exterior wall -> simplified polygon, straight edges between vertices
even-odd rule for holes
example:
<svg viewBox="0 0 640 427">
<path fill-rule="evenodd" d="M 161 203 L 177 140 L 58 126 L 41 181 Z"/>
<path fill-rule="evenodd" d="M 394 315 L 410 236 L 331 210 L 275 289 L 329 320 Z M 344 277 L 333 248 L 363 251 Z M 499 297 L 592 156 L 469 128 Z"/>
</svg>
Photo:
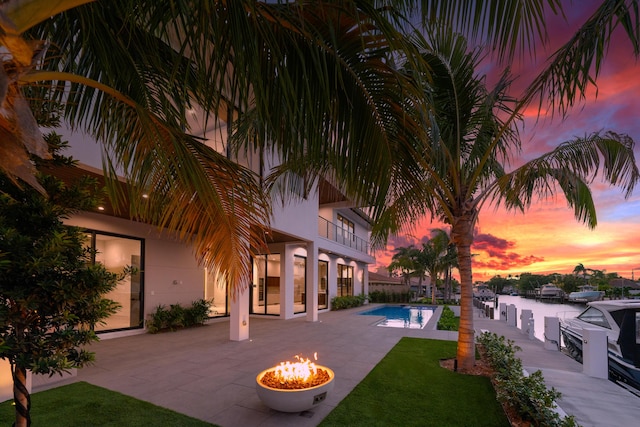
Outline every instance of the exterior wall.
<svg viewBox="0 0 640 427">
<path fill-rule="evenodd" d="M 346 202 L 328 206 L 319 206 L 317 188 L 313 188 L 305 198 L 292 199 L 283 204 L 277 200 L 273 202 L 272 230 L 292 236 L 291 241 L 270 246 L 271 253 L 281 253 L 280 290 L 280 318 L 288 319 L 305 315 L 311 321 L 317 320 L 317 294 L 315 299 L 316 311 L 312 313 L 314 306 L 309 304 L 313 299 L 307 298 L 307 313 L 294 313 L 293 290 L 293 264 L 295 255 L 307 257 L 307 289 L 316 294 L 318 288 L 317 259 L 329 260 L 327 291 L 329 302 L 337 293 L 337 263 L 354 266 L 353 293 L 357 295 L 368 292 L 367 277 L 367 265 L 375 262 L 375 257 L 356 248 L 319 236 L 319 215 L 336 225 L 338 213 L 354 223 L 354 234 L 360 239 L 369 240 L 369 224 L 350 209 L 352 203 Z M 207 278 L 205 270 L 198 266 L 191 248 L 168 235 L 159 233 L 155 228 L 143 224 L 98 214 L 84 213 L 70 219 L 67 223 L 98 231 L 113 233 L 144 239 L 144 315 L 145 319 L 158 305 L 186 304 L 203 297 Z M 101 146 L 86 136 L 78 133 L 72 134 L 67 130 L 61 130 L 71 142 L 70 154 L 80 161 L 93 167 L 101 168 Z M 277 154 L 269 153 L 260 156 L 255 153 L 240 153 L 237 162 L 264 176 L 268 174 L 271 167 L 280 163 Z M 226 131 L 222 123 L 216 123 L 217 129 L 204 135 L 208 145 L 222 153 L 226 152 Z M 231 322 L 244 321 L 249 311 L 239 313 L 237 320 L 231 312 Z M 103 337 L 131 334 L 131 331 L 104 333 Z M 249 332 L 237 332 L 237 337 L 247 337 Z M 310 261 L 316 263 L 311 271 Z M 307 254 L 307 248 L 311 248 L 311 254 Z M 231 325 L 232 336 L 235 325 Z"/>
<path fill-rule="evenodd" d="M 310 196 L 307 200 L 292 200 L 283 205 L 279 203 L 274 204 L 273 209 L 273 217 L 271 227 L 275 230 L 283 232 L 298 237 L 303 240 L 311 241 L 317 239 L 318 233 L 318 203 L 316 198 Z"/>
<path fill-rule="evenodd" d="M 159 305 L 165 305 L 178 303 L 186 306 L 199 299 L 204 297 L 204 287 L 205 273 L 204 269 L 198 266 L 191 250 L 183 244 L 168 241 L 156 240 L 147 241 L 145 259 L 145 313 L 150 313 Z"/>
<path fill-rule="evenodd" d="M 161 233 L 154 227 L 144 224 L 93 213 L 81 213 L 66 220 L 68 224 L 98 231 L 113 233 L 144 239 L 144 290 L 143 297 L 144 319 L 159 305 L 181 304 L 186 305 L 204 296 L 204 288 L 205 272 L 203 268 L 198 266 L 192 251 L 190 247 Z"/>
</svg>

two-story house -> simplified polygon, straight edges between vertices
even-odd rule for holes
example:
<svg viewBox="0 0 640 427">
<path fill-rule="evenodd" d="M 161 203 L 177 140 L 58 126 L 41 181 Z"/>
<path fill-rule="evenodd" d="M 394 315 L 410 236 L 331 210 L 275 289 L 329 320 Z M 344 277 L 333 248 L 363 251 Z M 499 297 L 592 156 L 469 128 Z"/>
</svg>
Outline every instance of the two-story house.
<svg viewBox="0 0 640 427">
<path fill-rule="evenodd" d="M 326 180 L 321 180 L 305 197 L 274 204 L 270 233 L 265 236 L 269 250 L 252 257 L 252 281 L 239 299 L 229 298 L 225 284 L 219 280 L 215 273 L 199 266 L 190 247 L 166 231 L 162 232 L 149 225 L 128 219 L 127 214 L 116 216 L 107 205 L 102 211 L 79 213 L 67 222 L 85 228 L 92 244 L 98 251 L 97 261 L 116 271 L 127 265 L 138 266 L 140 273 L 123 281 L 110 297 L 120 303 L 123 308 L 98 328 L 104 338 L 144 331 L 144 319 L 160 305 L 181 304 L 186 305 L 199 298 L 213 300 L 211 318 L 230 317 L 230 340 L 243 340 L 249 337 L 249 317 L 264 316 L 285 319 L 304 316 L 310 321 L 316 321 L 319 311 L 330 309 L 331 298 L 338 296 L 367 294 L 368 265 L 375 261 L 369 246 L 370 225 L 366 214 L 355 206 L 334 186 Z M 91 143 L 86 151 L 87 141 L 77 135 L 67 135 L 72 147 L 70 154 L 85 164 L 79 173 L 100 175 L 100 170 L 91 168 L 97 164 L 96 145 Z M 278 158 L 249 153 L 234 160 L 264 177 L 278 162 Z M 215 121 L 215 128 L 201 131 L 203 142 L 221 153 L 227 153 L 225 122 Z"/>
</svg>

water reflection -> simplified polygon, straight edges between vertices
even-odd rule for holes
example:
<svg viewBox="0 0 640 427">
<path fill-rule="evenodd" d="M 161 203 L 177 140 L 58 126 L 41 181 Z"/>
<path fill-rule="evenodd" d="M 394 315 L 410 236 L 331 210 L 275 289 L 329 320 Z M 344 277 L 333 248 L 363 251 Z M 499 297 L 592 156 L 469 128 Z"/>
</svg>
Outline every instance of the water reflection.
<svg viewBox="0 0 640 427">
<path fill-rule="evenodd" d="M 498 303 L 505 303 L 508 307 L 511 303 L 517 307 L 517 326 L 521 329 L 521 321 L 520 316 L 523 309 L 531 310 L 534 318 L 534 329 L 535 337 L 540 340 L 544 341 L 544 317 L 557 317 L 562 319 L 575 317 L 584 310 L 585 305 L 575 304 L 565 304 L 542 302 L 517 296 L 498 295 Z M 501 316 L 500 310 L 496 308 L 494 317 L 499 320 Z"/>
<path fill-rule="evenodd" d="M 358 314 L 364 315 L 383 316 L 386 317 L 375 325 L 377 326 L 399 328 L 422 329 L 430 319 L 434 311 L 434 307 L 408 306 L 385 306 L 374 309 Z"/>
</svg>

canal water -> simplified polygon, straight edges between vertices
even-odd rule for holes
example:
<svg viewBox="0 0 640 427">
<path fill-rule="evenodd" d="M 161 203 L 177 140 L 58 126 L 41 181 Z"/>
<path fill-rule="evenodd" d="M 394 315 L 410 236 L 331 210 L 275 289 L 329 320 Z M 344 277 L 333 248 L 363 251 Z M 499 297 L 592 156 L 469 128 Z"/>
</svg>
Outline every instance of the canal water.
<svg viewBox="0 0 640 427">
<path fill-rule="evenodd" d="M 536 301 L 535 299 L 529 299 L 518 296 L 502 295 L 498 295 L 498 305 L 494 312 L 494 319 L 501 319 L 499 307 L 499 303 L 505 303 L 507 306 L 512 304 L 517 307 L 517 326 L 521 329 L 521 314 L 523 309 L 528 309 L 532 311 L 534 322 L 534 332 L 537 339 L 544 341 L 544 317 L 557 317 L 561 319 L 571 318 L 575 317 L 585 309 L 586 305 L 576 304 L 563 304 L 557 303 Z M 495 304 L 492 300 L 486 304 Z"/>
</svg>

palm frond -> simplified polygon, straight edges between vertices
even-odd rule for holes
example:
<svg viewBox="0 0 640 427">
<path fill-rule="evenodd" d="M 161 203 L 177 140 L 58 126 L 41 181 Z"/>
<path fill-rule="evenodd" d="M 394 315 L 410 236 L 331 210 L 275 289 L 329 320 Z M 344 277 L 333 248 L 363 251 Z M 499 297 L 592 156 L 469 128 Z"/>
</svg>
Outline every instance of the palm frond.
<svg viewBox="0 0 640 427">
<path fill-rule="evenodd" d="M 589 85 L 597 86 L 596 81 L 604 61 L 613 33 L 620 24 L 632 45 L 632 53 L 637 59 L 640 54 L 640 22 L 639 5 L 637 0 L 605 0 L 592 15 L 565 44 L 552 55 L 546 67 L 529 86 L 521 100 L 522 104 L 528 104 L 537 97 L 539 101 L 539 108 L 548 108 L 552 112 L 558 111 L 563 116 L 579 101 L 584 99 Z"/>
<path fill-rule="evenodd" d="M 473 44 L 486 46 L 496 53 L 499 61 L 504 62 L 511 60 L 516 53 L 526 53 L 535 57 L 535 48 L 538 42 L 547 38 L 545 15 L 545 7 L 557 14 L 562 14 L 562 3 L 558 0 L 500 0 L 456 1 L 446 0 L 442 1 L 428 0 L 420 0 L 422 21 L 424 27 L 431 27 L 445 21 L 452 29 L 465 35 Z"/>
<path fill-rule="evenodd" d="M 496 203 L 502 199 L 508 208 L 524 209 L 530 206 L 535 197 L 543 199 L 556 193 L 556 185 L 560 187 L 569 205 L 574 208 L 576 218 L 593 229 L 597 223 L 596 212 L 589 186 L 591 182 L 599 176 L 610 185 L 620 186 L 626 198 L 630 196 L 640 177 L 633 150 L 634 142 L 629 136 L 608 132 L 603 135 L 596 133 L 562 143 L 554 150 L 523 165 L 512 172 L 505 175 L 497 181 L 493 196 Z"/>
<path fill-rule="evenodd" d="M 261 18 L 259 40 L 261 48 L 254 53 L 261 60 L 258 66 L 260 81 L 251 84 L 255 105 L 240 115 L 234 136 L 237 147 L 250 142 L 252 149 L 273 144 L 284 162 L 294 167 L 305 158 L 306 173 L 330 174 L 346 194 L 358 202 L 379 206 L 386 201 L 388 182 L 394 167 L 394 160 L 400 158 L 410 162 L 415 158 L 413 138 L 423 131 L 407 106 L 419 101 L 417 88 L 394 68 L 391 58 L 394 48 L 388 40 L 404 40 L 394 29 L 388 27 L 386 37 L 380 29 L 384 21 L 368 2 L 301 2 L 271 9 L 269 14 Z M 285 60 L 281 60 L 281 52 L 286 52 Z"/>
</svg>

